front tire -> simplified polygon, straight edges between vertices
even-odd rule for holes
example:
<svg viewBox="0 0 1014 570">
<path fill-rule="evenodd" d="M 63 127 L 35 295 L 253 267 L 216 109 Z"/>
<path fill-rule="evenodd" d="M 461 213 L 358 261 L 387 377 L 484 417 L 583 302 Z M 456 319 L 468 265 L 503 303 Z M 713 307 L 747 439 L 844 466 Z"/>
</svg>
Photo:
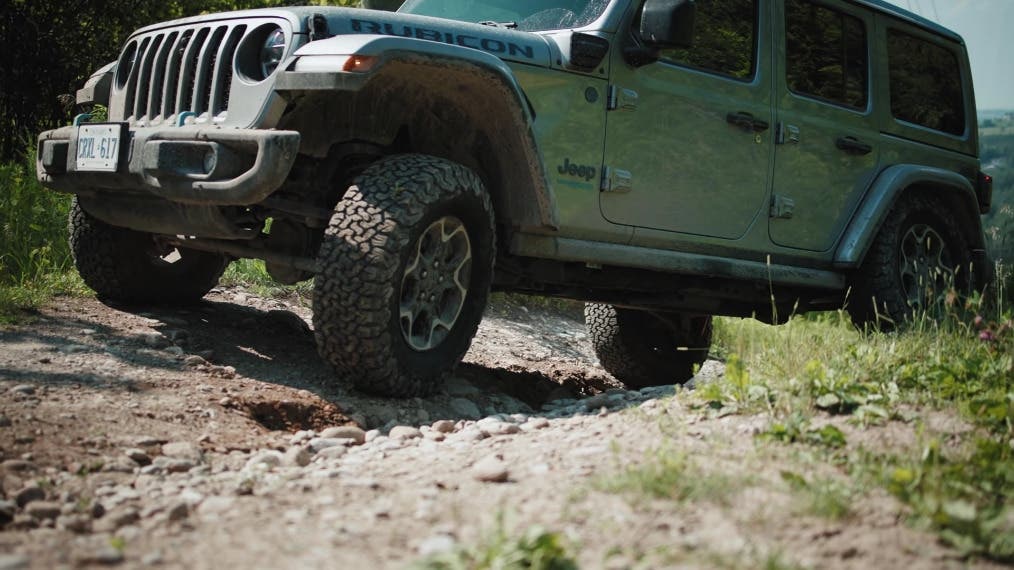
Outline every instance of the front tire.
<svg viewBox="0 0 1014 570">
<path fill-rule="evenodd" d="M 116 302 L 150 304 L 176 304 L 194 302 L 200 299 L 217 284 L 229 261 L 224 255 L 180 248 L 167 248 L 159 245 L 151 234 L 109 225 L 88 214 L 74 198 L 69 216 L 69 240 L 75 264 L 84 282 L 97 293 L 100 298 Z"/>
<path fill-rule="evenodd" d="M 711 343 L 712 325 L 710 316 L 689 316 L 678 313 L 661 313 L 619 308 L 611 305 L 590 303 L 585 305 L 585 320 L 594 350 L 604 369 L 627 387 L 634 388 L 662 385 L 683 384 L 692 378 L 696 368 L 706 360 Z"/>
<path fill-rule="evenodd" d="M 488 298 L 495 254 L 495 228 L 490 198 L 477 174 L 462 165 L 435 157 L 411 154 L 388 157 L 373 164 L 361 174 L 336 207 L 318 256 L 320 271 L 315 280 L 313 305 L 315 333 L 319 353 L 341 378 L 364 392 L 387 396 L 405 397 L 431 394 L 465 354 L 476 332 Z"/>
<path fill-rule="evenodd" d="M 902 197 L 880 229 L 862 265 L 853 277 L 848 311 L 857 327 L 873 325 L 883 330 L 891 330 L 918 315 L 925 314 L 935 317 L 943 313 L 950 292 L 967 293 L 973 284 L 970 253 L 964 235 L 957 226 L 948 208 L 939 199 L 929 196 Z"/>
</svg>

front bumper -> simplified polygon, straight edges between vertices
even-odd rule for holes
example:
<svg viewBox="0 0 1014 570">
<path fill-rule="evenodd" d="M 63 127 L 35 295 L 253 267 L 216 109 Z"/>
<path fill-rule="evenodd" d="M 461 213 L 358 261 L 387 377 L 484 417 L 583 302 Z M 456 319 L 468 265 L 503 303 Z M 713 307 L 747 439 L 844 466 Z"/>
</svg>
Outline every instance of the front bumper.
<svg viewBox="0 0 1014 570">
<path fill-rule="evenodd" d="M 298 153 L 300 141 L 299 132 L 249 129 L 227 129 L 199 127 L 146 128 L 130 129 L 117 172 L 81 172 L 76 169 L 78 127 L 70 126 L 42 133 L 38 139 L 37 176 L 41 183 L 56 190 L 88 196 L 111 191 L 134 195 L 146 195 L 184 204 L 226 206 L 252 205 L 263 201 L 285 181 Z"/>
</svg>

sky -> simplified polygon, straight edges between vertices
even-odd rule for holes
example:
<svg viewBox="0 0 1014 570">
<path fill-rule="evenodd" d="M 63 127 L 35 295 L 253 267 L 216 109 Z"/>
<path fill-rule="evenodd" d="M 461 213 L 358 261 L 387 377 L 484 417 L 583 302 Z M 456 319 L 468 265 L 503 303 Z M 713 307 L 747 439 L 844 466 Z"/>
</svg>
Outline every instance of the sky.
<svg viewBox="0 0 1014 570">
<path fill-rule="evenodd" d="M 890 2 L 949 28 L 960 34 L 965 40 L 971 62 L 977 109 L 982 110 L 1014 110 L 1014 0 L 887 0 Z"/>
</svg>

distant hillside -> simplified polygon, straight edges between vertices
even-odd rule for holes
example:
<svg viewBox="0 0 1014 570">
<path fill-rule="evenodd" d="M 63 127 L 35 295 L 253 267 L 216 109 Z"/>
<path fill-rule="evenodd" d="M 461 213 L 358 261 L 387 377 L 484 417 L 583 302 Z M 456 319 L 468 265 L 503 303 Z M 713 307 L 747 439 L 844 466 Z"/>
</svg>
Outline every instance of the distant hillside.
<svg viewBox="0 0 1014 570">
<path fill-rule="evenodd" d="M 1014 111 L 980 120 L 980 155 L 984 171 L 994 177 L 994 197 L 992 210 L 984 219 L 985 228 L 990 241 L 990 249 L 994 258 L 1001 258 L 1008 262 L 1014 261 Z"/>
<path fill-rule="evenodd" d="M 1010 114 L 1014 114 L 1014 109 L 978 109 L 977 115 L 980 122 L 988 120 L 992 120 L 1001 119 Z"/>
</svg>

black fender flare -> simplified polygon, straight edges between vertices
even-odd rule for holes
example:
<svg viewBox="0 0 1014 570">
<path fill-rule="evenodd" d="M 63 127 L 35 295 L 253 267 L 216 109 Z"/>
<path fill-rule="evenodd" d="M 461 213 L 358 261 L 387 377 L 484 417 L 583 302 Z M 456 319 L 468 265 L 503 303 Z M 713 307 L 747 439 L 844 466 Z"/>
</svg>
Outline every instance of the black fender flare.
<svg viewBox="0 0 1014 570">
<path fill-rule="evenodd" d="M 390 142 L 396 134 L 400 108 L 406 100 L 415 101 L 431 94 L 443 96 L 445 100 L 474 102 L 474 107 L 460 110 L 479 128 L 495 151 L 492 164 L 476 164 L 452 155 L 442 155 L 478 169 L 491 190 L 498 219 L 515 227 L 558 229 L 557 207 L 534 131 L 534 110 L 507 64 L 493 55 L 474 49 L 411 38 L 359 34 L 337 37 L 309 44 L 300 49 L 276 80 L 275 90 L 288 99 L 296 101 L 301 97 L 332 93 L 351 109 L 342 111 L 341 129 L 329 131 L 324 139 L 303 131 L 302 153 L 324 157 L 327 147 L 344 139 Z M 352 55 L 374 59 L 365 72 L 350 72 L 334 68 Z M 305 131 L 312 130 L 294 126 L 283 119 L 280 127 Z M 399 91 L 413 97 L 397 98 Z M 414 151 L 428 153 L 431 147 Z M 441 154 L 434 144 L 431 152 Z M 429 112 L 424 103 L 414 102 Z"/>
<path fill-rule="evenodd" d="M 853 269 L 860 266 L 883 222 L 890 213 L 899 198 L 908 191 L 931 192 L 946 199 L 952 207 L 960 227 L 965 228 L 969 246 L 974 250 L 984 250 L 985 246 L 978 204 L 972 182 L 956 172 L 923 165 L 900 164 L 888 167 L 877 176 L 845 231 L 834 254 L 834 267 L 842 269 Z"/>
</svg>

